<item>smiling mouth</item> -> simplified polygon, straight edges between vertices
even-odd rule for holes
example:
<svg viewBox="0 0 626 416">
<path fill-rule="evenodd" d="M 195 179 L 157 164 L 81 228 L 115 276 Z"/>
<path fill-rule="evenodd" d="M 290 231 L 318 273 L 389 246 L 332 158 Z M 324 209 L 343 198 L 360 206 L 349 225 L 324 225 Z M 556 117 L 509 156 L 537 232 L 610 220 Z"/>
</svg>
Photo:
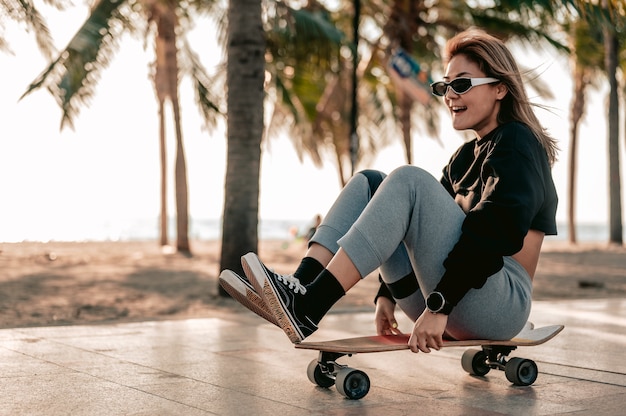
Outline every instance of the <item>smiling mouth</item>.
<svg viewBox="0 0 626 416">
<path fill-rule="evenodd" d="M 456 114 L 463 111 L 467 110 L 467 107 L 463 106 L 454 106 L 450 107 L 451 111 Z"/>
</svg>

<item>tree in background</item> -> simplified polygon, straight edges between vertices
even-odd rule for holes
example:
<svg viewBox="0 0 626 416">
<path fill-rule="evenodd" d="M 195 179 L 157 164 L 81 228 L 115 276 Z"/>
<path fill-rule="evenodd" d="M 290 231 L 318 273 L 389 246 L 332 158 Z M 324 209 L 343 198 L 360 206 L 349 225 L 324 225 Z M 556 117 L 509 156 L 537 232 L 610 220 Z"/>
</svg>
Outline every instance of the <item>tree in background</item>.
<svg viewBox="0 0 626 416">
<path fill-rule="evenodd" d="M 264 125 L 265 37 L 263 26 L 261 0 L 230 0 L 228 8 L 227 66 L 228 142 L 220 265 L 220 270 L 229 269 L 241 272 L 241 256 L 250 251 L 258 251 L 258 224 L 261 147 Z M 220 295 L 224 296 L 227 294 L 219 287 Z"/>
<path fill-rule="evenodd" d="M 207 126 L 213 126 L 219 113 L 217 94 L 210 88 L 212 81 L 193 52 L 183 40 L 186 32 L 192 28 L 191 15 L 213 10 L 215 1 L 197 0 L 182 2 L 175 0 L 100 0 L 94 4 L 88 17 L 67 45 L 33 83 L 28 88 L 24 96 L 42 87 L 51 93 L 62 110 L 61 129 L 66 125 L 72 126 L 72 121 L 79 111 L 93 95 L 101 72 L 105 69 L 122 40 L 125 34 L 137 35 L 143 33 L 147 42 L 148 35 L 154 35 L 155 59 L 153 81 L 159 105 L 159 134 L 161 169 L 161 207 L 160 244 L 167 244 L 166 174 L 165 123 L 164 103 L 168 99 L 172 106 L 176 136 L 176 154 L 175 171 L 177 234 L 176 248 L 180 253 L 191 254 L 188 235 L 188 197 L 185 156 L 182 135 L 178 88 L 179 76 L 186 74 L 191 76 L 196 92 L 196 99 Z"/>
<path fill-rule="evenodd" d="M 624 31 L 626 27 L 623 23 L 626 10 L 622 9 L 616 9 L 617 2 L 611 2 L 607 0 L 603 0 L 601 4 L 609 19 L 603 24 L 604 46 L 605 57 L 604 62 L 609 85 L 607 130 L 608 136 L 609 180 L 609 244 L 623 245 L 620 162 L 619 145 L 619 105 L 617 72 L 618 68 L 618 58 L 620 47 L 620 32 Z M 614 12 L 621 13 L 622 19 L 618 20 L 613 17 L 618 17 Z"/>
<path fill-rule="evenodd" d="M 586 102 L 586 92 L 589 87 L 598 87 L 598 77 L 602 72 L 604 55 L 602 44 L 602 32 L 595 26 L 590 25 L 587 20 L 579 18 L 573 21 L 570 25 L 565 27 L 570 38 L 571 50 L 570 58 L 573 84 L 573 91 L 570 109 L 570 127 L 567 199 L 568 213 L 567 217 L 568 227 L 568 239 L 570 243 L 577 243 L 576 222 L 576 187 L 578 151 L 578 127 L 585 112 Z"/>
<path fill-rule="evenodd" d="M 608 179 L 609 189 L 609 244 L 623 245 L 623 240 L 619 138 L 619 87 L 618 70 L 622 67 L 622 75 L 625 74 L 626 59 L 620 65 L 620 51 L 626 54 L 626 3 L 621 0 L 617 1 L 604 0 L 599 3 L 586 1 L 575 1 L 577 20 L 571 25 L 570 36 L 573 40 L 574 78 L 574 90 L 570 118 L 571 124 L 568 196 L 568 219 L 569 241 L 576 244 L 575 213 L 577 138 L 577 127 L 584 110 L 584 93 L 587 86 L 591 83 L 590 78 L 597 78 L 597 74 L 601 73 L 606 77 L 609 87 L 609 94 L 607 98 Z M 626 83 L 621 87 L 626 89 Z"/>
</svg>

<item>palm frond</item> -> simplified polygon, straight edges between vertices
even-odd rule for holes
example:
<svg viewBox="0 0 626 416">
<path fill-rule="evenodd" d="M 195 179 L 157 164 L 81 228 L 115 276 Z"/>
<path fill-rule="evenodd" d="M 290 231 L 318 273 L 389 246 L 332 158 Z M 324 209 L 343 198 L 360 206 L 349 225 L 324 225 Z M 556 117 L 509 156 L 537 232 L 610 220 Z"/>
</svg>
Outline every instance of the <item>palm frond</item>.
<svg viewBox="0 0 626 416">
<path fill-rule="evenodd" d="M 551 35 L 549 28 L 551 23 L 546 21 L 539 23 L 537 15 L 528 15 L 528 11 L 522 8 L 514 11 L 503 9 L 496 10 L 476 8 L 472 10 L 472 18 L 475 25 L 482 28 L 491 33 L 504 39 L 509 39 L 513 38 L 525 41 L 530 43 L 545 42 L 556 49 L 569 54 L 569 48 L 567 44 Z"/>
<path fill-rule="evenodd" d="M 184 40 L 180 51 L 181 73 L 189 75 L 194 86 L 195 98 L 204 121 L 206 128 L 215 128 L 218 116 L 225 115 L 219 108 L 223 105 L 225 94 L 219 93 L 226 90 L 225 79 L 226 69 L 216 71 L 216 75 L 210 76 L 200 61 L 199 57 L 191 48 L 188 42 Z"/>
<path fill-rule="evenodd" d="M 111 54 L 116 46 L 118 30 L 124 19 L 118 10 L 126 1 L 102 0 L 92 9 L 91 14 L 66 47 L 41 75 L 36 78 L 27 89 L 21 98 L 38 89 L 44 87 L 51 93 L 61 108 L 63 113 L 61 124 L 62 129 L 66 123 L 71 127 L 74 116 L 78 114 L 80 107 L 87 102 L 94 92 L 94 87 L 98 79 L 100 71 L 108 65 Z"/>
<path fill-rule="evenodd" d="M 44 18 L 37 9 L 31 0 L 0 0 L 0 10 L 10 19 L 26 26 L 26 30 L 34 33 L 37 46 L 47 59 L 51 59 L 55 50 L 51 34 Z M 67 2 L 63 1 L 51 0 L 46 2 L 60 10 L 64 10 L 67 6 Z M 5 41 L 3 35 L 0 41 L 0 49 L 6 50 L 10 50 L 9 43 Z M 0 19 L 0 28 L 3 26 Z"/>
<path fill-rule="evenodd" d="M 320 70 L 325 70 L 337 64 L 339 51 L 345 36 L 332 22 L 328 13 L 320 10 L 310 11 L 306 9 L 294 9 L 278 1 L 268 13 L 268 18 L 266 31 L 268 48 L 275 59 L 289 58 L 293 64 L 299 64 L 304 62 L 313 63 L 319 66 Z"/>
</svg>

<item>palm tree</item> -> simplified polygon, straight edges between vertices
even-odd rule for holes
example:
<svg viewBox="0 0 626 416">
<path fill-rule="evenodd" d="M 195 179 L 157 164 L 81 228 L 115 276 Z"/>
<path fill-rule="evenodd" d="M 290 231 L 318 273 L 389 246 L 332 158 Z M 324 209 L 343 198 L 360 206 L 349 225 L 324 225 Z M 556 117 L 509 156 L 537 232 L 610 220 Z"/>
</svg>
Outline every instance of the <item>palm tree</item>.
<svg viewBox="0 0 626 416">
<path fill-rule="evenodd" d="M 41 15 L 31 0 L 3 0 L 0 4 L 0 11 L 5 16 L 18 23 L 26 26 L 27 30 L 34 33 L 36 42 L 39 49 L 47 58 L 51 58 L 54 48 L 52 38 L 44 18 Z M 0 19 L 0 51 L 12 53 L 10 46 L 6 40 L 4 34 L 4 21 Z M 64 1 L 54 0 L 46 2 L 57 9 L 63 9 L 65 5 Z"/>
<path fill-rule="evenodd" d="M 229 269 L 241 272 L 241 256 L 250 251 L 257 251 L 258 238 L 259 179 L 261 155 L 261 143 L 264 126 L 265 37 L 263 27 L 261 0 L 230 0 L 228 10 L 227 64 L 228 142 L 220 269 Z M 226 295 L 220 286 L 220 295 Z"/>
<path fill-rule="evenodd" d="M 62 52 L 52 61 L 48 67 L 28 88 L 24 96 L 44 86 L 55 97 L 63 112 L 61 126 L 71 126 L 81 107 L 94 93 L 99 73 L 105 68 L 124 34 L 137 34 L 142 28 L 146 35 L 155 33 L 155 55 L 154 84 L 159 106 L 161 178 L 161 203 L 160 244 L 167 245 L 166 171 L 165 162 L 166 158 L 164 124 L 164 103 L 168 98 L 172 105 L 177 146 L 175 169 L 177 220 L 177 251 L 186 254 L 191 254 L 188 236 L 188 197 L 185 159 L 181 125 L 178 92 L 179 75 L 187 73 L 192 77 L 196 90 L 196 98 L 207 125 L 212 126 L 219 111 L 219 98 L 209 87 L 213 82 L 189 48 L 179 48 L 180 40 L 191 27 L 191 22 L 188 17 L 191 13 L 211 9 L 215 2 L 199 0 L 181 3 L 176 0 L 130 0 L 126 1 L 100 0 L 94 5 L 88 18 Z M 179 65 L 179 60 L 184 62 L 184 71 Z M 141 16 L 144 20 L 138 21 L 136 16 Z"/>
<path fill-rule="evenodd" d="M 608 142 L 609 166 L 609 243 L 619 245 L 623 245 L 621 195 L 620 159 L 619 154 L 619 106 L 617 72 L 618 64 L 618 53 L 620 45 L 615 27 L 605 25 L 603 30 L 605 51 L 605 66 L 610 88 L 608 100 Z M 608 2 L 604 0 L 602 5 L 608 8 Z"/>
<path fill-rule="evenodd" d="M 589 86 L 593 86 L 595 80 L 600 72 L 614 72 L 614 64 L 615 58 L 605 58 L 605 52 L 615 53 L 610 45 L 604 46 L 607 31 L 617 33 L 616 28 L 624 26 L 624 10 L 619 10 L 618 3 L 608 2 L 600 6 L 589 1 L 562 1 L 563 6 L 571 6 L 571 12 L 568 16 L 571 21 L 566 21 L 561 25 L 569 37 L 571 45 L 572 75 L 574 87 L 570 113 L 570 135 L 567 200 L 568 204 L 568 239 L 570 243 L 576 243 L 576 192 L 578 127 L 585 110 L 586 91 Z M 612 167 L 619 164 L 619 156 L 616 150 L 617 145 L 613 143 L 609 158 L 610 180 L 619 183 L 619 170 Z M 610 193 L 611 205 L 618 205 L 621 199 L 619 186 L 611 185 Z M 613 120 L 614 125 L 609 128 L 609 136 L 614 137 L 618 134 L 616 121 Z M 621 215 L 621 207 L 611 207 L 611 216 Z M 613 106 L 617 105 L 615 93 L 611 93 L 610 101 Z M 616 235 L 621 235 L 621 224 L 618 231 L 614 231 Z M 616 117 L 611 112 L 610 117 Z"/>
<path fill-rule="evenodd" d="M 147 9 L 148 21 L 156 24 L 157 31 L 155 48 L 156 52 L 156 60 L 154 80 L 159 107 L 159 112 L 161 176 L 161 214 L 160 223 L 161 245 L 167 245 L 167 205 L 166 201 L 167 185 L 165 163 L 167 159 L 164 127 L 165 123 L 164 106 L 166 99 L 170 100 L 173 113 L 176 138 L 175 183 L 177 230 L 184 230 L 177 233 L 177 242 L 176 246 L 178 251 L 187 254 L 191 254 L 187 231 L 189 227 L 188 212 L 188 192 L 186 172 L 186 162 L 183 143 L 178 92 L 178 77 L 179 71 L 177 55 L 178 50 L 176 29 L 179 25 L 176 11 L 177 3 L 172 1 L 163 2 L 155 0 L 147 0 L 145 5 Z"/>
<path fill-rule="evenodd" d="M 586 89 L 592 85 L 603 65 L 604 55 L 602 45 L 602 33 L 586 20 L 579 18 L 574 21 L 567 30 L 571 41 L 571 52 L 573 87 L 573 93 L 570 111 L 570 137 L 568 169 L 568 185 L 567 192 L 568 214 L 567 218 L 568 226 L 568 241 L 573 244 L 577 243 L 576 222 L 576 195 L 578 147 L 578 127 L 585 111 L 586 101 Z"/>
<path fill-rule="evenodd" d="M 576 2 L 581 16 L 602 33 L 603 48 L 597 48 L 604 53 L 604 61 L 602 67 L 606 74 L 609 86 L 607 127 L 608 139 L 609 177 L 609 244 L 623 245 L 620 162 L 619 149 L 619 101 L 617 72 L 619 67 L 619 53 L 621 45 L 626 44 L 626 37 L 623 33 L 626 28 L 626 5 L 621 1 L 602 0 L 599 5 L 595 3 L 582 1 Z"/>
</svg>

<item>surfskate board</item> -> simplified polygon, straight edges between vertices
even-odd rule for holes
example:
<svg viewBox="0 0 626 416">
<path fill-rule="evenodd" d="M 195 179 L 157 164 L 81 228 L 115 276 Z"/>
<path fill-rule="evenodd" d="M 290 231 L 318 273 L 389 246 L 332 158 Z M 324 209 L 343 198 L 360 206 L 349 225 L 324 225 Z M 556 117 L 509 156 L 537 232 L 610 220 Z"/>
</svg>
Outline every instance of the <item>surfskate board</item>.
<svg viewBox="0 0 626 416">
<path fill-rule="evenodd" d="M 365 372 L 337 363 L 338 358 L 361 353 L 371 353 L 391 351 L 408 350 L 409 335 L 393 335 L 389 336 L 367 336 L 316 342 L 302 342 L 294 346 L 299 349 L 317 350 L 319 354 L 317 359 L 311 361 L 307 369 L 307 375 L 310 381 L 318 386 L 328 388 L 334 385 L 341 394 L 350 399 L 360 399 L 368 393 L 370 388 L 370 380 Z M 464 352 L 461 360 L 462 368 L 471 375 L 484 376 L 492 369 L 502 370 L 510 382 L 518 386 L 530 386 L 536 381 L 539 369 L 533 360 L 516 357 L 508 359 L 508 355 L 518 347 L 534 346 L 542 344 L 553 338 L 565 328 L 562 324 L 535 328 L 529 323 L 518 335 L 509 340 L 445 340 L 443 347 L 482 347 L 478 349 L 469 349 Z"/>
</svg>

